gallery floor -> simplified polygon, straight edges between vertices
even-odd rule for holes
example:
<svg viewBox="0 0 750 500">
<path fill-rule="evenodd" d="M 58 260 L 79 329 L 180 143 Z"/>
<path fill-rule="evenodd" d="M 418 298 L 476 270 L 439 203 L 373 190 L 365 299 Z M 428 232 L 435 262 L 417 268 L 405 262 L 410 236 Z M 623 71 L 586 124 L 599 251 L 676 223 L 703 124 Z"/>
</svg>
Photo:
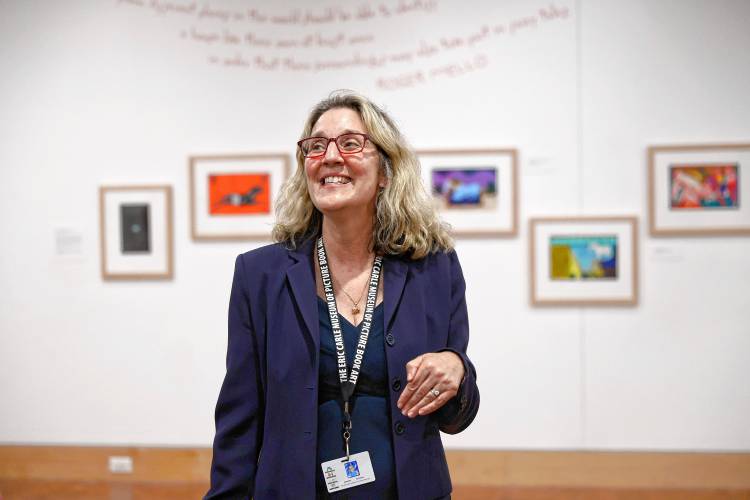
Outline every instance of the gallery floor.
<svg viewBox="0 0 750 500">
<path fill-rule="evenodd" d="M 453 500 L 750 500 L 750 453 L 628 452 L 485 450 L 448 450 L 447 455 L 454 486 Z M 210 448 L 176 448 L 22 445 L 0 445 L 0 500 L 171 500 L 200 499 L 207 490 L 212 453 Z M 109 471 L 110 459 L 116 457 L 132 460 L 129 474 Z"/>
<path fill-rule="evenodd" d="M 5 500 L 173 500 L 200 499 L 207 489 L 205 483 L 124 483 L 100 481 L 56 481 L 0 480 L 0 499 Z M 454 490 L 453 499 L 458 500 L 750 500 L 750 490 L 712 490 L 644 489 L 569 488 L 537 487 L 487 487 L 458 485 Z"/>
</svg>

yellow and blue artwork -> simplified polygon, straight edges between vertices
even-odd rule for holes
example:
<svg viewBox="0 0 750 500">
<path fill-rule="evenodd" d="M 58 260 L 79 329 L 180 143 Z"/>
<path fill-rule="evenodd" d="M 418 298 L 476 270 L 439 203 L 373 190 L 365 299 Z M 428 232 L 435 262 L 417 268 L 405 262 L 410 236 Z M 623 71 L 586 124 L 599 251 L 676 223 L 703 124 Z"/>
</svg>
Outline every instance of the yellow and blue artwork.
<svg viewBox="0 0 750 500">
<path fill-rule="evenodd" d="M 580 280 L 611 280 L 617 278 L 617 266 L 618 240 L 616 235 L 559 235 L 550 237 L 549 242 L 550 268 L 550 279 L 575 281 Z"/>
</svg>

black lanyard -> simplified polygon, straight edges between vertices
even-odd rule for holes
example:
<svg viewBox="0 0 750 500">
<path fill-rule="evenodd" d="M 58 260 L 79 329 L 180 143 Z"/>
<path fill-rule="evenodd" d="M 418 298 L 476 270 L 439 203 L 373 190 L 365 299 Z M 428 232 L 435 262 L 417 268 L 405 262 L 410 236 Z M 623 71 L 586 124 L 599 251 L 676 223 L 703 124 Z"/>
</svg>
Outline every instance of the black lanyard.
<svg viewBox="0 0 750 500">
<path fill-rule="evenodd" d="M 347 460 L 349 456 L 349 441 L 351 434 L 351 416 L 349 410 L 349 402 L 355 388 L 360 372 L 363 358 L 372 324 L 378 288 L 382 267 L 382 256 L 375 257 L 371 272 L 363 319 L 360 325 L 360 333 L 350 373 L 347 367 L 345 348 L 329 266 L 322 236 L 317 241 L 317 254 L 321 277 L 336 349 L 338 370 L 344 409 L 343 436 L 345 441 Z"/>
</svg>

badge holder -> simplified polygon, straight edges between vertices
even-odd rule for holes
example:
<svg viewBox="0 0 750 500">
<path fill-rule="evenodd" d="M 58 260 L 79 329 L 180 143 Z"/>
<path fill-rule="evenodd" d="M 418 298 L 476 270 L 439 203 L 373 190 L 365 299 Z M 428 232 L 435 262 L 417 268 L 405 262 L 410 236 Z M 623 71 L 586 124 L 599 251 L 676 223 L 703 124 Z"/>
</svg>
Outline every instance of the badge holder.
<svg viewBox="0 0 750 500">
<path fill-rule="evenodd" d="M 330 273 L 328 267 L 326 253 L 321 236 L 317 244 L 318 260 L 331 322 L 331 326 L 337 350 L 338 365 L 344 369 L 339 371 L 342 393 L 344 417 L 342 434 L 346 456 L 321 463 L 325 482 L 329 493 L 335 492 L 375 481 L 375 476 L 368 451 L 350 454 L 350 443 L 352 424 L 349 401 L 354 391 L 360 370 L 362 356 L 355 358 L 351 373 L 347 375 L 344 345 Z M 370 287 L 365 309 L 365 316 L 362 321 L 359 343 L 364 351 L 376 300 L 382 262 L 382 257 L 375 257 L 370 279 Z"/>
</svg>

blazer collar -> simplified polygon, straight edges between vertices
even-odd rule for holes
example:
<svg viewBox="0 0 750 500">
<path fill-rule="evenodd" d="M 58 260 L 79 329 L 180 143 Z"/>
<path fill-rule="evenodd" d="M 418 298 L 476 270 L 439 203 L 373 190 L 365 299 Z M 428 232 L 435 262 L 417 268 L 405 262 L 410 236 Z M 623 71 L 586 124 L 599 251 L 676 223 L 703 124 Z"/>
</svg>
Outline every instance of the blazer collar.
<svg viewBox="0 0 750 500">
<path fill-rule="evenodd" d="M 389 256 L 384 259 L 383 277 L 384 307 L 384 325 L 387 334 L 401 300 L 409 267 L 407 263 L 401 258 L 393 256 Z"/>
<path fill-rule="evenodd" d="M 314 342 L 316 350 L 319 350 L 319 327 L 317 307 L 317 294 L 313 260 L 313 249 L 314 239 L 308 239 L 293 250 L 289 250 L 289 256 L 294 262 L 286 271 L 287 276 L 294 299 Z"/>
</svg>

